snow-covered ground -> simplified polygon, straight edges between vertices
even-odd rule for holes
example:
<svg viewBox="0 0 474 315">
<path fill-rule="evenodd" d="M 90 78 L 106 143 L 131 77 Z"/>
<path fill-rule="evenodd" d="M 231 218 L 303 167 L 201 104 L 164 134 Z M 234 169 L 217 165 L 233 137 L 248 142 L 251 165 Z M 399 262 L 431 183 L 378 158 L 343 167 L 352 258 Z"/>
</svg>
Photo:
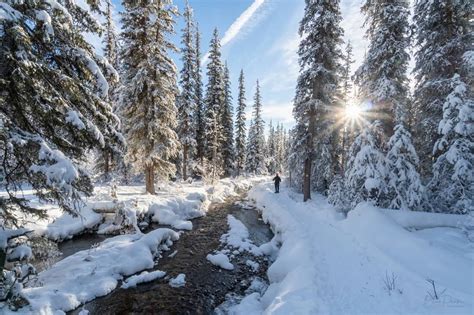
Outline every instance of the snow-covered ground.
<svg viewBox="0 0 474 315">
<path fill-rule="evenodd" d="M 267 271 L 270 284 L 264 294 L 253 293 L 242 300 L 240 304 L 229 309 L 231 314 L 411 314 L 473 314 L 474 288 L 474 244 L 472 238 L 472 221 L 470 217 L 456 216 L 377 209 L 368 204 L 362 204 L 345 216 L 335 211 L 322 196 L 315 195 L 310 202 L 302 203 L 302 195 L 294 194 L 283 187 L 280 194 L 274 194 L 270 182 L 253 187 L 248 197 L 254 199 L 264 218 L 270 224 L 281 244 L 277 258 Z M 434 295 L 432 279 L 436 288 L 438 299 Z"/>
</svg>

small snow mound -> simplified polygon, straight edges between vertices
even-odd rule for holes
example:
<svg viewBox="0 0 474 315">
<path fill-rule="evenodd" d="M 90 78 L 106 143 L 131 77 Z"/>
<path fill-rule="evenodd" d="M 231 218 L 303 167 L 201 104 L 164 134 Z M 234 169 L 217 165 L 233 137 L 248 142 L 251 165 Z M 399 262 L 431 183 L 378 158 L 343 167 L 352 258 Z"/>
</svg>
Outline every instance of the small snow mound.
<svg viewBox="0 0 474 315">
<path fill-rule="evenodd" d="M 137 284 L 143 283 L 150 282 L 156 279 L 161 278 L 166 275 L 166 272 L 165 272 L 159 270 L 151 272 L 145 271 L 137 275 L 134 275 L 126 279 L 122 285 L 121 288 L 125 289 L 129 288 L 136 287 Z"/>
<path fill-rule="evenodd" d="M 234 266 L 230 263 L 229 259 L 225 254 L 221 253 L 218 253 L 214 255 L 212 254 L 208 254 L 206 258 L 214 265 L 215 265 L 227 270 L 233 270 L 234 268 Z"/>
<path fill-rule="evenodd" d="M 172 287 L 176 288 L 185 286 L 186 283 L 185 278 L 185 274 L 180 274 L 174 278 L 170 279 L 169 284 Z"/>
</svg>

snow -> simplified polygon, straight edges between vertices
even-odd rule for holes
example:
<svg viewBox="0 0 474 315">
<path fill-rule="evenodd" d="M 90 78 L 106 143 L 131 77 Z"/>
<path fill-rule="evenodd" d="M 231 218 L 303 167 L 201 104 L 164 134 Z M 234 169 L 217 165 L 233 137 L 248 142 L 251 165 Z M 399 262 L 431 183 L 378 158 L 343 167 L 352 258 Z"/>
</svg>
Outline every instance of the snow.
<svg viewBox="0 0 474 315">
<path fill-rule="evenodd" d="M 176 288 L 185 286 L 186 283 L 185 278 L 185 274 L 180 274 L 174 278 L 173 278 L 169 280 L 169 285 L 172 287 Z"/>
<path fill-rule="evenodd" d="M 424 227 L 423 220 L 428 221 L 427 225 L 445 225 L 461 221 L 459 216 L 451 216 L 426 213 L 420 214 L 411 212 L 379 209 L 367 203 L 361 203 L 345 217 L 339 213 L 321 196 L 315 194 L 311 200 L 303 204 L 301 195 L 282 189 L 280 194 L 274 195 L 271 182 L 255 186 L 249 193 L 249 198 L 255 200 L 257 206 L 262 212 L 263 219 L 270 224 L 281 245 L 276 259 L 266 273 L 271 284 L 264 294 L 253 293 L 232 309 L 231 314 L 315 314 L 319 313 L 344 314 L 414 314 L 471 314 L 473 310 L 474 292 L 473 277 L 474 245 L 460 228 L 440 227 L 414 231 L 408 230 L 402 225 Z M 432 288 L 426 279 L 434 279 L 438 292 L 444 292 L 439 300 L 433 300 L 430 295 Z M 394 276 L 394 286 L 390 289 L 386 281 Z"/>
<path fill-rule="evenodd" d="M 138 275 L 134 275 L 126 279 L 123 283 L 121 287 L 121 288 L 126 289 L 134 287 L 141 283 L 150 282 L 156 279 L 164 277 L 166 274 L 166 272 L 158 270 L 150 272 L 146 271 L 144 271 Z"/>
<path fill-rule="evenodd" d="M 22 292 L 31 304 L 22 310 L 25 313 L 55 313 L 59 311 L 68 311 L 76 308 L 82 304 L 95 298 L 110 293 L 125 276 L 132 275 L 143 270 L 153 268 L 155 264 L 155 258 L 174 241 L 178 240 L 179 236 L 175 231 L 168 229 L 157 229 L 146 234 L 121 235 L 106 240 L 94 248 L 78 252 L 60 261 L 47 270 L 40 273 L 37 280 L 42 286 L 26 288 Z M 160 272 L 143 274 L 129 278 L 125 282 L 130 286 L 145 281 L 154 276 L 158 277 Z"/>
<path fill-rule="evenodd" d="M 67 112 L 66 118 L 66 122 L 67 122 L 75 126 L 80 130 L 82 130 L 86 128 L 85 125 L 81 119 L 80 120 L 79 114 L 77 111 L 71 110 Z"/>
<path fill-rule="evenodd" d="M 262 254 L 261 250 L 256 246 L 252 242 L 249 238 L 249 233 L 247 228 L 242 222 L 231 215 L 228 215 L 227 221 L 230 229 L 228 233 L 224 234 L 221 238 L 221 242 L 230 246 L 236 249 L 240 252 L 247 251 L 257 256 Z"/>
<path fill-rule="evenodd" d="M 209 261 L 214 265 L 227 270 L 233 270 L 234 268 L 233 264 L 230 263 L 229 259 L 224 253 L 220 252 L 219 252 L 215 254 L 208 254 L 206 258 Z"/>
</svg>

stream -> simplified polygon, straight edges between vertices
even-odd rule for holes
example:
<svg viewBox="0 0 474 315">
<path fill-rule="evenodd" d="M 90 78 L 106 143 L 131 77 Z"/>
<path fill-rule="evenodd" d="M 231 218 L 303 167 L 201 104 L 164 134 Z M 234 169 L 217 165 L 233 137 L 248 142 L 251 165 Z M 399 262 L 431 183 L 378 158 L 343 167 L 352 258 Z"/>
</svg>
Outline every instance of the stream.
<svg viewBox="0 0 474 315">
<path fill-rule="evenodd" d="M 139 285 L 135 288 L 121 289 L 120 285 L 109 294 L 89 302 L 68 314 L 78 314 L 84 308 L 92 314 L 213 314 L 218 306 L 228 301 L 229 296 L 243 296 L 253 280 L 257 278 L 267 282 L 266 271 L 268 267 L 268 258 L 263 256 L 255 257 L 248 253 L 241 253 L 231 260 L 235 270 L 228 271 L 212 265 L 205 257 L 214 250 L 221 249 L 220 237 L 228 231 L 227 216 L 231 214 L 245 225 L 249 231 L 250 237 L 254 244 L 258 246 L 271 240 L 273 235 L 268 225 L 263 222 L 258 211 L 247 203 L 244 196 L 230 198 L 224 203 L 212 204 L 205 216 L 193 220 L 193 230 L 182 233 L 179 240 L 175 242 L 169 251 L 163 253 L 155 269 L 165 271 L 167 277 Z M 87 249 L 106 238 L 100 235 L 86 234 L 60 244 L 59 248 L 63 252 L 62 259 L 78 251 Z M 182 273 L 186 275 L 186 283 L 184 287 L 173 288 L 168 283 L 169 279 Z M 259 270 L 254 270 L 245 263 L 249 259 L 259 263 Z M 220 315 L 226 311 L 219 310 Z"/>
</svg>

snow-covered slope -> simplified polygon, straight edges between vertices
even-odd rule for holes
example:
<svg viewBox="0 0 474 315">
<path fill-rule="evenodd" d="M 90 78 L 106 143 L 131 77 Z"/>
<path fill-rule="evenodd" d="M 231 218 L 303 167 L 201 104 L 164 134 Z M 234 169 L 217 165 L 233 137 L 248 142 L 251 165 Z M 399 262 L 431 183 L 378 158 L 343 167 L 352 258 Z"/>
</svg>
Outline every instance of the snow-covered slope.
<svg viewBox="0 0 474 315">
<path fill-rule="evenodd" d="M 274 194 L 270 184 L 266 183 L 253 188 L 249 195 L 262 211 L 264 220 L 269 222 L 282 243 L 278 257 L 268 270 L 268 276 L 271 283 L 264 296 L 253 294 L 247 297 L 237 306 L 230 313 L 243 314 L 271 313 L 276 314 L 467 314 L 473 314 L 474 288 L 473 280 L 474 258 L 474 245 L 461 228 L 433 228 L 412 232 L 401 225 L 383 210 L 375 208 L 368 204 L 361 204 L 346 217 L 336 212 L 322 196 L 313 196 L 313 201 L 302 203 L 302 196 L 289 192 L 284 188 L 280 194 Z M 454 220 L 461 225 L 469 224 L 467 216 L 462 223 L 457 216 L 442 221 L 437 215 L 411 213 L 416 217 L 448 222 L 449 227 Z M 434 298 L 433 285 L 426 280 L 434 280 L 439 299 Z M 405 221 L 416 222 L 416 218 L 410 218 Z M 408 217 L 410 212 L 402 215 Z"/>
</svg>

